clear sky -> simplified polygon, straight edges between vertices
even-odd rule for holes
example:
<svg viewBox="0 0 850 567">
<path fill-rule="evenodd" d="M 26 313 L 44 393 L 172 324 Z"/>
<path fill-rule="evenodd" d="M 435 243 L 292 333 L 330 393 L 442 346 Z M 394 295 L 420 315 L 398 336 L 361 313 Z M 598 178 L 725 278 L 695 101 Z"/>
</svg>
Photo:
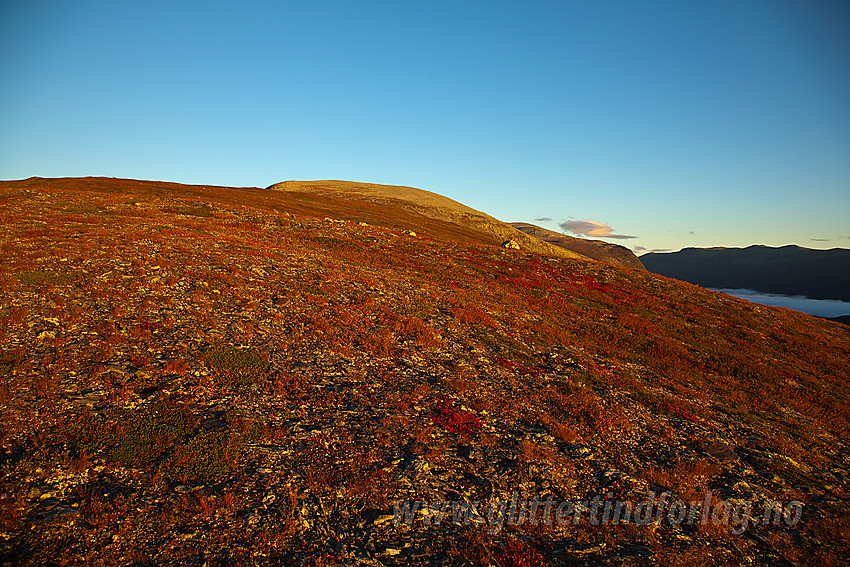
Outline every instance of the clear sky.
<svg viewBox="0 0 850 567">
<path fill-rule="evenodd" d="M 843 0 L 496 1 L 340 1 L 210 2 L 5 0 L 0 3 L 0 179 L 99 175 L 220 185 L 265 186 L 287 179 L 341 179 L 414 186 L 443 194 L 504 220 L 536 222 L 543 226 L 606 239 L 640 251 L 694 246 L 799 245 L 819 248 L 850 247 L 850 3 Z"/>
</svg>

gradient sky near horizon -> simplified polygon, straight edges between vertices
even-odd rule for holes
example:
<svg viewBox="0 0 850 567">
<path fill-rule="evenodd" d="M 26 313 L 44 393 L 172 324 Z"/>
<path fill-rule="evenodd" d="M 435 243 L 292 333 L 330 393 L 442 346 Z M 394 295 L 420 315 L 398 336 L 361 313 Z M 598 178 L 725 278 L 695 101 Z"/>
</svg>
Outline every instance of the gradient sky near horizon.
<svg viewBox="0 0 850 567">
<path fill-rule="evenodd" d="M 798 245 L 816 248 L 850 247 L 850 3 L 843 0 L 494 1 L 396 1 L 164 2 L 4 0 L 0 14 L 0 178 L 108 176 L 234 186 L 265 186 L 287 179 L 341 179 L 412 186 L 443 194 L 503 220 L 532 222 L 548 228 L 622 244 L 638 251 L 699 246 Z"/>
</svg>

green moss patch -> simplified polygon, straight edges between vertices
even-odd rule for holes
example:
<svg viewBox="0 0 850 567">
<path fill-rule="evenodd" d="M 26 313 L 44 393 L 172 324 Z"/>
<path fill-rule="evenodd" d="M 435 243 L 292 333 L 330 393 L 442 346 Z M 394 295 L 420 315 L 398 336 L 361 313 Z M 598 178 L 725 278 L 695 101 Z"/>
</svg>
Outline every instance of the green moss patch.
<svg viewBox="0 0 850 567">
<path fill-rule="evenodd" d="M 224 378 L 224 382 L 229 386 L 247 386 L 254 382 L 269 371 L 269 363 L 261 357 L 247 350 L 226 346 L 222 347 L 213 347 L 207 350 L 204 356 L 204 360 L 207 364 L 221 373 Z"/>
<path fill-rule="evenodd" d="M 59 285 L 65 285 L 71 283 L 75 279 L 68 274 L 36 270 L 38 271 L 25 271 L 17 273 L 13 276 L 26 285 L 42 285 L 46 284 Z"/>
</svg>

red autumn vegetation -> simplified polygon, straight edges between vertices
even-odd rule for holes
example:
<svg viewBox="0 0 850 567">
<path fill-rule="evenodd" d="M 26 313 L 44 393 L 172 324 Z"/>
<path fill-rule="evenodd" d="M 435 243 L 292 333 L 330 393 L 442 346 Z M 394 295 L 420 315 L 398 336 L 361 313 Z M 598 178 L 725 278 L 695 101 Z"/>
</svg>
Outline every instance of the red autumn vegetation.
<svg viewBox="0 0 850 567">
<path fill-rule="evenodd" d="M 452 433 L 459 435 L 465 435 L 476 431 L 481 428 L 481 420 L 473 413 L 466 410 L 454 408 L 450 402 L 444 398 L 439 398 L 431 411 L 431 417 L 435 424 Z"/>
<path fill-rule="evenodd" d="M 385 563 L 485 564 L 494 556 L 506 564 L 730 564 L 742 557 L 756 565 L 848 562 L 850 397 L 850 331 L 842 325 L 783 309 L 759 306 L 674 280 L 605 264 L 502 249 L 473 231 L 408 211 L 301 194 L 107 179 L 30 180 L 0 183 L 0 403 L 2 410 L 0 493 L 0 559 L 17 564 L 331 564 L 365 557 Z M 804 520 L 796 527 L 762 526 L 741 536 L 710 526 L 679 533 L 666 526 L 620 526 L 615 529 L 512 527 L 495 536 L 479 526 L 441 524 L 438 529 L 404 532 L 379 522 L 395 499 L 452 494 L 475 501 L 521 487 L 579 500 L 600 490 L 639 498 L 641 489 L 672 490 L 680 498 L 696 498 L 708 488 L 724 498 L 764 497 L 805 502 Z M 720 438 L 734 457 L 724 461 L 703 449 Z"/>
</svg>

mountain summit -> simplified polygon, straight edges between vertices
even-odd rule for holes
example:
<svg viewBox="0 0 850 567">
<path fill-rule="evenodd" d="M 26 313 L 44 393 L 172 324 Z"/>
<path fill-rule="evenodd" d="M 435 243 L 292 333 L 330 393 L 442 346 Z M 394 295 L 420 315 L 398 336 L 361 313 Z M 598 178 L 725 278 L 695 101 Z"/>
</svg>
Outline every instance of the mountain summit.
<svg viewBox="0 0 850 567">
<path fill-rule="evenodd" d="M 296 195 L 305 200 L 332 200 L 335 204 L 349 203 L 348 207 L 341 207 L 339 216 L 346 217 L 346 209 L 351 208 L 353 217 L 362 218 L 370 213 L 384 222 L 403 219 L 412 230 L 416 224 L 428 227 L 442 235 L 497 245 L 512 240 L 524 250 L 569 258 L 586 258 L 581 254 L 549 243 L 524 233 L 508 224 L 444 196 L 420 189 L 409 187 L 328 180 L 330 181 L 287 181 L 271 185 L 268 189 Z M 391 208 L 388 216 L 387 206 Z"/>
</svg>

